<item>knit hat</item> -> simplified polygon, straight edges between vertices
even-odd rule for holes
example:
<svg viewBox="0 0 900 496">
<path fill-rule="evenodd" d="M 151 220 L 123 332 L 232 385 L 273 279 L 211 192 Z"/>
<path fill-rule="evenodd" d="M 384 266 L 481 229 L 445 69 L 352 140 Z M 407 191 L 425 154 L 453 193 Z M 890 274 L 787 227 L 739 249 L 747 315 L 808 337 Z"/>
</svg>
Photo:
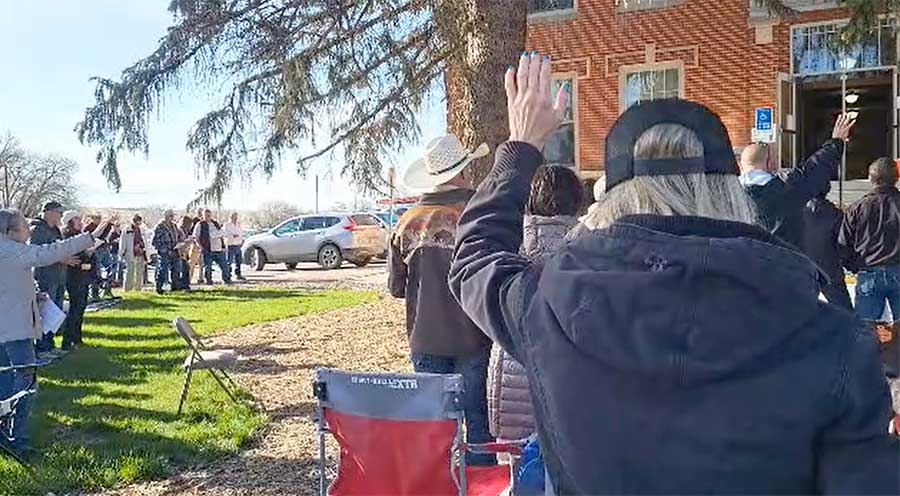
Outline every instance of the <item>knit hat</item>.
<svg viewBox="0 0 900 496">
<path fill-rule="evenodd" d="M 619 184 L 638 176 L 651 176 L 699 173 L 706 174 L 740 174 L 727 131 L 719 116 L 704 106 L 697 103 L 678 99 L 663 99 L 636 104 L 621 115 L 611 130 L 606 140 L 606 192 Z M 681 159 L 634 159 L 636 141 L 649 129 L 660 124 L 677 124 L 694 131 L 704 148 L 704 157 Z"/>
</svg>

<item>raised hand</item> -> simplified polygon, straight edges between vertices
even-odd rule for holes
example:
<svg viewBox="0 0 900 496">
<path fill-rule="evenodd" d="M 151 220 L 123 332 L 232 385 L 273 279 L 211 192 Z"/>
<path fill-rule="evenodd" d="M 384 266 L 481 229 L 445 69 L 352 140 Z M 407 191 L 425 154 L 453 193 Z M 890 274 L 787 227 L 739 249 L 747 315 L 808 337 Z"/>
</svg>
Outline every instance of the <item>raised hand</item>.
<svg viewBox="0 0 900 496">
<path fill-rule="evenodd" d="M 536 52 L 524 53 L 519 61 L 518 69 L 510 67 L 506 74 L 505 78 L 510 130 L 510 141 L 527 142 L 542 151 L 547 139 L 563 123 L 568 96 L 566 89 L 561 87 L 554 99 L 551 93 L 550 87 L 551 79 L 551 64 L 549 56 L 543 57 Z"/>
<path fill-rule="evenodd" d="M 850 118 L 848 114 L 841 114 L 837 119 L 836 124 L 835 124 L 832 137 L 835 139 L 840 139 L 844 141 L 848 140 L 851 132 L 857 120 Z"/>
</svg>

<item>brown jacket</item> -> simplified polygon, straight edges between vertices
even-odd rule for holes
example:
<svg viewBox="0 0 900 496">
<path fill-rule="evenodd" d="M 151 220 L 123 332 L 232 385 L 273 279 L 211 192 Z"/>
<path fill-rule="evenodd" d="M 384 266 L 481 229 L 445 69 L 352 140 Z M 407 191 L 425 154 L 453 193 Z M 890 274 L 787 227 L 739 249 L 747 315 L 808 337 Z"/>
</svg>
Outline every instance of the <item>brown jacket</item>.
<svg viewBox="0 0 900 496">
<path fill-rule="evenodd" d="M 406 299 L 406 322 L 411 352 L 455 357 L 471 355 L 489 345 L 490 341 L 465 314 L 450 292 L 447 280 L 455 239 L 457 220 L 473 192 L 466 190 L 454 190 L 445 192 L 426 194 L 418 205 L 404 213 L 399 221 L 391 241 L 389 283 L 390 292 L 394 297 Z"/>
</svg>

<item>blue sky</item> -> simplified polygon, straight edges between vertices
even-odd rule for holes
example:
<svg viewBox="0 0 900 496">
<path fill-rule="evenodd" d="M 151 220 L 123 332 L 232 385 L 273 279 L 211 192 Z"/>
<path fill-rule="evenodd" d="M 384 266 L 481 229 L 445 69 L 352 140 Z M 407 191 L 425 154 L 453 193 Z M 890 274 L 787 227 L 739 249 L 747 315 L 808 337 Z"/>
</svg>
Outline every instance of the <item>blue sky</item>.
<svg viewBox="0 0 900 496">
<path fill-rule="evenodd" d="M 0 123 L 0 133 L 12 132 L 29 150 L 67 155 L 78 162 L 79 199 L 83 205 L 102 207 L 136 207 L 154 205 L 182 207 L 205 181 L 197 175 L 192 156 L 184 150 L 185 137 L 193 122 L 209 108 L 209 102 L 194 94 L 172 95 L 158 120 L 152 123 L 150 138 L 150 155 L 122 155 L 119 162 L 124 187 L 119 194 L 108 188 L 94 159 L 96 150 L 80 145 L 73 131 L 85 108 L 92 104 L 94 86 L 88 79 L 93 76 L 116 78 L 121 70 L 152 51 L 173 20 L 166 8 L 170 0 L 0 0 Z M 256 176 L 250 184 L 235 184 L 223 200 L 225 208 L 254 208 L 265 201 L 282 200 L 310 209 L 314 206 L 314 174 L 320 174 L 320 206 L 325 208 L 337 202 L 353 204 L 355 190 L 339 174 L 341 163 L 320 161 L 306 178 L 297 175 L 294 161 L 287 159 L 271 180 Z M 443 133 L 445 128 L 442 104 L 433 101 L 420 117 L 423 141 Z M 422 151 L 422 143 L 416 143 L 394 160 L 401 169 Z"/>
</svg>

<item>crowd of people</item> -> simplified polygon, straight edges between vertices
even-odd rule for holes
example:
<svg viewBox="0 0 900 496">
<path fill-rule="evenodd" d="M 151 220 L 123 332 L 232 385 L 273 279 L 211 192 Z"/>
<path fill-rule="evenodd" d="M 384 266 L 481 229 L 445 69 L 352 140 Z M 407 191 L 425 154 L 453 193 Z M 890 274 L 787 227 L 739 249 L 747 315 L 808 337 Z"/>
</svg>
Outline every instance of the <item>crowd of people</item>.
<svg viewBox="0 0 900 496">
<path fill-rule="evenodd" d="M 453 135 L 434 140 L 405 176 L 407 186 L 425 192 L 419 205 L 403 214 L 391 240 L 389 289 L 394 297 L 405 298 L 411 359 L 416 372 L 457 373 L 463 377 L 467 442 L 477 443 L 537 436 L 548 491 L 558 494 L 738 493 L 745 494 L 900 494 L 900 441 L 896 437 L 900 399 L 897 371 L 879 351 L 891 338 L 874 330 L 888 303 L 892 315 L 900 315 L 900 198 L 897 167 L 891 159 L 877 159 L 869 169 L 873 191 L 843 213 L 826 199 L 855 120 L 840 115 L 831 139 L 807 160 L 788 170 L 776 172 L 768 145 L 750 144 L 737 158 L 721 118 L 701 105 L 682 100 L 663 100 L 636 104 L 621 116 L 606 139 L 605 176 L 595 184 L 590 206 L 580 205 L 585 190 L 568 168 L 543 164 L 542 146 L 562 121 L 566 92 L 550 95 L 550 60 L 531 53 L 506 73 L 511 138 L 497 149 L 493 170 L 475 192 L 462 175 L 468 165 L 487 151 L 465 149 Z M 845 282 L 845 270 L 857 275 L 855 309 Z M 495 464 L 494 456 L 469 455 L 469 464 Z"/>
<path fill-rule="evenodd" d="M 213 284 L 212 264 L 218 264 L 225 283 L 230 285 L 232 264 L 238 280 L 242 280 L 240 248 L 244 239 L 244 232 L 236 212 L 224 226 L 215 220 L 211 209 L 198 210 L 196 216 L 185 215 L 177 225 L 174 210 L 165 211 L 163 219 L 153 229 L 147 228 L 141 215 L 134 215 L 129 223 L 120 223 L 117 214 L 104 218 L 99 215 L 84 216 L 76 210 L 67 210 L 59 202 L 51 201 L 45 204 L 38 219 L 30 221 L 15 209 L 0 209 L 0 307 L 9 314 L 0 332 L 0 400 L 4 400 L 19 392 L 36 386 L 36 367 L 62 357 L 84 343 L 82 331 L 84 316 L 90 302 L 112 297 L 112 288 L 120 286 L 127 292 L 142 290 L 146 284 L 152 249 L 156 254 L 155 286 L 157 292 L 189 290 L 193 273 L 198 274 L 197 284 Z M 33 393 L 18 401 L 14 417 L 0 421 L 0 442 L 7 449 L 26 459 L 34 456 L 28 432 L 28 420 L 34 397 Z M 46 332 L 40 305 L 51 302 L 66 315 L 56 332 Z M 61 335 L 61 348 L 56 347 L 57 335 Z"/>
</svg>

